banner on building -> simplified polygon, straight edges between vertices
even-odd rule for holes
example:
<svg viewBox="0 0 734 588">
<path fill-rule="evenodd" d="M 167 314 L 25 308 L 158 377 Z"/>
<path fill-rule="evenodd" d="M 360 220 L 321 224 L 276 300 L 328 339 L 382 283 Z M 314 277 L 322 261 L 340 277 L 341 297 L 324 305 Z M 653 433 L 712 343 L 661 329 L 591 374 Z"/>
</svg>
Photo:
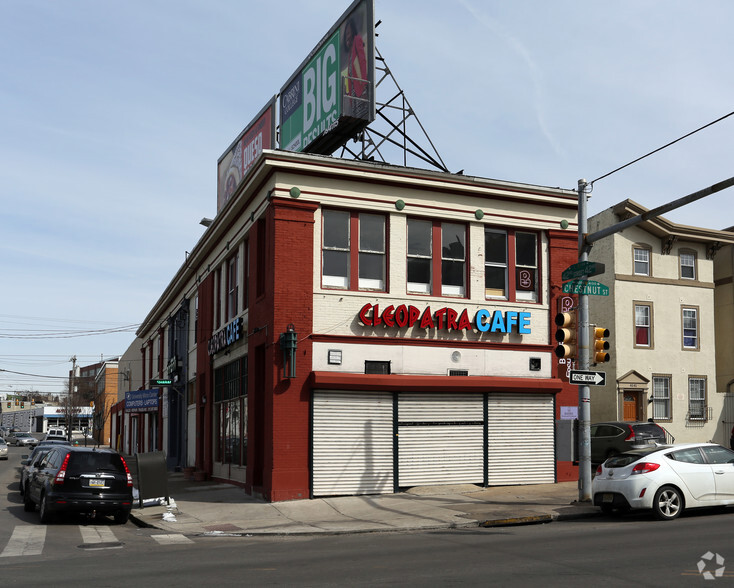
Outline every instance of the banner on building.
<svg viewBox="0 0 734 588">
<path fill-rule="evenodd" d="M 158 400 L 159 396 L 159 389 L 155 389 L 131 391 L 125 393 L 125 412 L 157 412 L 159 404 Z"/>
</svg>

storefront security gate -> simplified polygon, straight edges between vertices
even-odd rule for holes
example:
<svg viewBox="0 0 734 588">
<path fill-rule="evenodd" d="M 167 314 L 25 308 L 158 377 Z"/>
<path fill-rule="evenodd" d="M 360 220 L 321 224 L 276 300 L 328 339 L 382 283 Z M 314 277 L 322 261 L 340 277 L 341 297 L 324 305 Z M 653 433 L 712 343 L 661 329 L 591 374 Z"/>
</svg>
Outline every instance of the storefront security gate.
<svg viewBox="0 0 734 588">
<path fill-rule="evenodd" d="M 318 390 L 313 392 L 312 441 L 312 496 L 392 493 L 411 486 L 452 484 L 505 485 L 555 482 L 554 433 L 554 397 L 549 394 L 451 394 L 334 391 Z"/>
</svg>

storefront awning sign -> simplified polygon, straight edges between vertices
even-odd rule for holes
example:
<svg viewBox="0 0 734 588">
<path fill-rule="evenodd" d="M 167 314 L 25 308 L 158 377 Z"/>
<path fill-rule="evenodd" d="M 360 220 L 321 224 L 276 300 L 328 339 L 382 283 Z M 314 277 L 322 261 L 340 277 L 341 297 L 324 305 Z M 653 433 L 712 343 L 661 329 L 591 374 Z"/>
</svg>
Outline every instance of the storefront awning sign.
<svg viewBox="0 0 734 588">
<path fill-rule="evenodd" d="M 159 389 L 154 389 L 131 391 L 125 393 L 125 412 L 154 412 L 158 410 Z"/>
</svg>

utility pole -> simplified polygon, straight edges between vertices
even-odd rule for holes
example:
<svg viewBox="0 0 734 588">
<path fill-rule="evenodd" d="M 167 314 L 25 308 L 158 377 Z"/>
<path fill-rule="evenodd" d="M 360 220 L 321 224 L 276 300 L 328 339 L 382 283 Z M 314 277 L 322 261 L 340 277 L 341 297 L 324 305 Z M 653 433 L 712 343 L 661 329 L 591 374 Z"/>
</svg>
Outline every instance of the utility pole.
<svg viewBox="0 0 734 588">
<path fill-rule="evenodd" d="M 581 384 L 578 389 L 579 448 L 579 502 L 589 502 L 591 498 L 591 453 L 590 430 L 590 386 Z M 579 301 L 577 333 L 578 350 L 577 355 L 580 370 L 584 371 L 589 369 L 590 362 L 589 355 L 589 306 L 588 295 L 582 291 L 579 295 Z M 587 194 L 586 189 L 588 185 L 585 179 L 579 179 L 578 184 L 578 221 L 579 225 L 578 246 L 578 262 L 587 262 L 590 246 L 586 244 L 587 225 Z"/>
</svg>

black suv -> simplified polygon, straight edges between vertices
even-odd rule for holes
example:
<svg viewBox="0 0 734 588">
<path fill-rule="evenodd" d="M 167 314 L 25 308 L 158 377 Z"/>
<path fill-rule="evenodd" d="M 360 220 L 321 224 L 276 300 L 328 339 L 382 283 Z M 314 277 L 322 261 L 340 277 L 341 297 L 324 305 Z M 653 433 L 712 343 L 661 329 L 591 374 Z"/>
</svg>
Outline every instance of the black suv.
<svg viewBox="0 0 734 588">
<path fill-rule="evenodd" d="M 623 453 L 633 448 L 666 443 L 666 431 L 654 422 L 604 422 L 594 424 L 590 426 L 591 449 L 591 463 L 598 464 L 603 462 L 608 458 Z"/>
<path fill-rule="evenodd" d="M 133 486 L 132 477 L 124 458 L 114 450 L 103 448 L 91 448 L 59 445 L 53 447 L 38 464 L 30 478 L 26 481 L 24 490 L 24 507 L 27 512 L 35 511 L 36 503 L 40 506 L 41 523 L 49 523 L 54 513 L 62 512 L 112 514 L 116 523 L 123 524 L 128 520 L 133 500 Z"/>
</svg>

